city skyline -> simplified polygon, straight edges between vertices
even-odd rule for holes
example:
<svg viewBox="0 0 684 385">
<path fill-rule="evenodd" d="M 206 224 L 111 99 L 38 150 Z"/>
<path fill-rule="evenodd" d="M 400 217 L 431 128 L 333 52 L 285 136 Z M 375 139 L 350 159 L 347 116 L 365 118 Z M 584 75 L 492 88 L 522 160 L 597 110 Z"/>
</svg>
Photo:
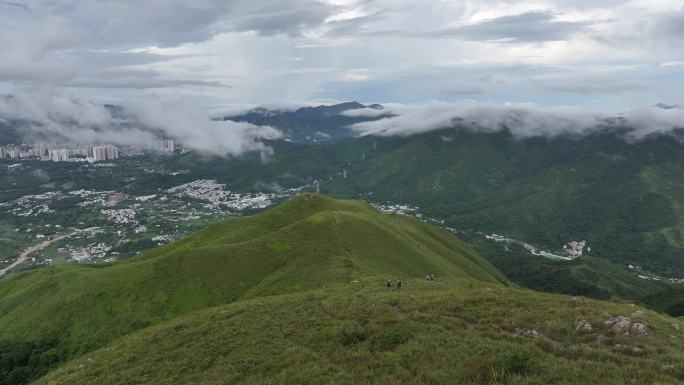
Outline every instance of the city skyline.
<svg viewBox="0 0 684 385">
<path fill-rule="evenodd" d="M 74 143 L 52 144 L 45 143 L 33 144 L 16 144 L 0 145 L 0 159 L 9 159 L 18 160 L 35 159 L 45 161 L 61 162 L 70 161 L 85 161 L 94 162 L 119 159 L 120 155 L 139 155 L 144 150 L 152 152 L 168 152 L 173 153 L 177 148 L 175 142 L 169 139 L 161 139 L 150 143 L 146 148 L 139 146 L 117 146 L 110 144 L 90 144 L 86 145 Z"/>
</svg>

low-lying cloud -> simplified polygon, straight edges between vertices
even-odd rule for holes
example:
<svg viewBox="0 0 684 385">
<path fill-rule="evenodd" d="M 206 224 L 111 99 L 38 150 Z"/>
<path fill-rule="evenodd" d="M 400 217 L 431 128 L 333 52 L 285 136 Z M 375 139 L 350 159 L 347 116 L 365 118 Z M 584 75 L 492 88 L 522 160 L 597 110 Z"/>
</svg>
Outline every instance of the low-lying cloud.
<svg viewBox="0 0 684 385">
<path fill-rule="evenodd" d="M 674 128 L 684 128 L 684 110 L 679 108 L 665 109 L 657 107 L 642 107 L 629 109 L 624 111 L 595 109 L 574 107 L 542 107 L 530 104 L 493 104 L 462 101 L 450 103 L 440 102 L 418 105 L 386 105 L 383 112 L 392 116 L 373 121 L 355 124 L 350 127 L 361 135 L 394 136 L 408 136 L 458 126 L 481 132 L 497 132 L 508 129 L 514 136 L 521 138 L 540 136 L 550 137 L 560 135 L 585 135 L 599 131 L 616 127 L 625 127 L 630 129 L 628 136 L 632 139 L 640 139 L 650 134 L 671 132 Z M 377 116 L 377 111 L 365 109 L 346 113 L 361 116 L 366 113 L 370 116 Z"/>
<path fill-rule="evenodd" d="M 50 90 L 32 90 L 11 96 L 0 98 L 0 122 L 11 125 L 18 125 L 29 138 L 38 134 L 43 138 L 51 139 L 56 142 L 91 143 L 106 143 L 118 145 L 136 145 L 145 147 L 155 140 L 163 137 L 173 139 L 192 149 L 206 153 L 224 156 L 229 155 L 240 155 L 249 151 L 268 151 L 268 147 L 263 141 L 282 138 L 282 134 L 274 128 L 230 121 L 216 121 L 211 119 L 204 109 L 188 100 L 165 101 L 154 99 L 141 103 L 120 103 L 123 113 L 113 113 L 102 104 L 70 97 Z"/>
</svg>

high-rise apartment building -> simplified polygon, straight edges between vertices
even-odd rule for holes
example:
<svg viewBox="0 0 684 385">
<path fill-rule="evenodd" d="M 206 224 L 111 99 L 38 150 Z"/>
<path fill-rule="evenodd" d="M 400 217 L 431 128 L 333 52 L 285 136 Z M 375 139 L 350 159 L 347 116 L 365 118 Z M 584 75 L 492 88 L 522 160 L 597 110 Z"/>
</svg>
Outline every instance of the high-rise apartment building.
<svg viewBox="0 0 684 385">
<path fill-rule="evenodd" d="M 94 147 L 93 148 L 93 160 L 96 161 L 103 161 L 107 159 L 107 151 L 106 147 L 102 146 L 96 146 Z"/>
<path fill-rule="evenodd" d="M 109 160 L 118 159 L 119 155 L 119 149 L 115 146 L 111 145 L 107 145 L 106 147 L 105 145 L 107 159 Z"/>
</svg>

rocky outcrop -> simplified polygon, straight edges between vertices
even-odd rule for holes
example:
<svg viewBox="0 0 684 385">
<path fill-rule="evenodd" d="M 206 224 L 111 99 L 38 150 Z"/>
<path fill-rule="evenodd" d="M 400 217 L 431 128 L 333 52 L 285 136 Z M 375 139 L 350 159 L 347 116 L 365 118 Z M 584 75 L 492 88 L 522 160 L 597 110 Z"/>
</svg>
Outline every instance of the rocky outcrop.
<svg viewBox="0 0 684 385">
<path fill-rule="evenodd" d="M 624 335 L 643 336 L 648 335 L 648 330 L 645 324 L 636 322 L 632 322 L 632 320 L 625 316 L 619 316 L 615 317 L 609 317 L 604 323 L 609 326 L 615 335 Z M 639 312 L 642 314 L 636 314 L 637 312 L 632 315 L 636 315 L 636 318 L 639 318 L 643 316 L 643 312 Z"/>
<path fill-rule="evenodd" d="M 587 320 L 580 316 L 578 316 L 575 321 L 574 326 L 575 324 L 575 329 L 579 331 L 579 330 L 588 331 L 592 331 L 593 327 L 592 326 Z"/>
<path fill-rule="evenodd" d="M 630 328 L 630 335 L 640 336 L 644 336 L 648 334 L 648 332 L 647 328 L 644 324 L 640 323 L 633 323 Z"/>
</svg>

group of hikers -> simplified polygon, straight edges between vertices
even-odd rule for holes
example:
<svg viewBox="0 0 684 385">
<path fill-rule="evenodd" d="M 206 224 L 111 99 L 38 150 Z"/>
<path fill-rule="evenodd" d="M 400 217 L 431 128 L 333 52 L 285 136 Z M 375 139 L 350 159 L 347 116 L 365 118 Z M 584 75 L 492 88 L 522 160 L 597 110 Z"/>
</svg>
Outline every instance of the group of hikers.
<svg viewBox="0 0 684 385">
<path fill-rule="evenodd" d="M 387 288 L 392 288 L 392 280 L 389 276 L 386 280 L 386 284 Z M 401 278 L 397 278 L 396 283 L 396 285 L 397 289 L 401 289 L 402 285 L 402 281 Z"/>
<path fill-rule="evenodd" d="M 392 282 L 392 278 L 388 277 L 386 280 L 386 286 L 387 288 L 391 288 L 393 287 Z M 396 282 L 396 286 L 397 290 L 402 288 L 402 282 L 401 278 L 397 278 Z M 431 273 L 427 275 L 426 276 L 426 280 L 429 281 L 433 281 L 435 278 L 435 274 Z"/>
</svg>

